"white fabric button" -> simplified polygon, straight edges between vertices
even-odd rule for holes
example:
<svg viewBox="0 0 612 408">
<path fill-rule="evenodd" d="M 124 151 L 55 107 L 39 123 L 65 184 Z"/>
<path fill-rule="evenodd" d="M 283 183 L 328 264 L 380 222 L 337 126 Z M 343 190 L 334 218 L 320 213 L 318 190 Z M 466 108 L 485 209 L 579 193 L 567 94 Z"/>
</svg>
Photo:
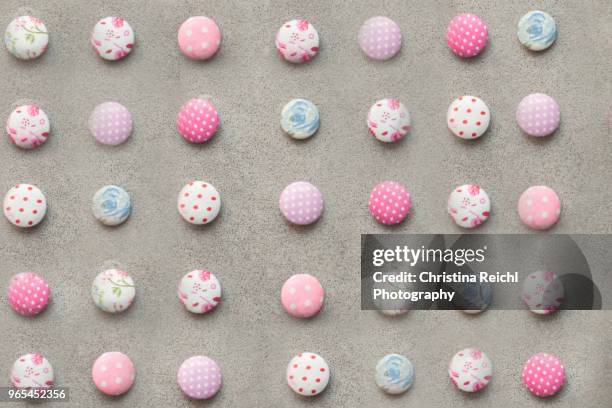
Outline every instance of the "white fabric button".
<svg viewBox="0 0 612 408">
<path fill-rule="evenodd" d="M 180 192 L 178 198 L 178 210 L 183 219 L 191 224 L 200 225 L 210 223 L 218 216 L 221 206 L 221 200 L 219 192 L 210 183 L 201 181 L 193 181 L 184 186 Z"/>
<path fill-rule="evenodd" d="M 395 142 L 403 138 L 409 131 L 411 124 L 409 110 L 397 99 L 383 99 L 374 103 L 371 107 L 368 114 L 367 122 L 370 133 L 380 141 L 385 142 Z"/>
<path fill-rule="evenodd" d="M 45 112 L 36 105 L 30 104 L 17 107 L 10 115 L 6 123 L 6 129 L 10 140 L 17 146 L 21 148 L 28 149 L 36 148 L 46 142 L 50 132 L 50 123 L 49 118 Z"/>
<path fill-rule="evenodd" d="M 11 382 L 12 386 L 20 389 L 41 388 L 48 388 L 53 386 L 54 378 L 54 372 L 51 364 L 43 355 L 36 353 L 30 353 L 22 356 L 17 359 L 12 367 L 11 376 Z"/>
<path fill-rule="evenodd" d="M 134 282 L 127 272 L 116 269 L 109 269 L 98 274 L 94 280 L 92 285 L 91 292 L 92 297 L 96 305 L 105 312 L 114 313 L 124 312 L 133 302 L 136 294 Z"/>
<path fill-rule="evenodd" d="M 458 137 L 469 140 L 481 137 L 488 129 L 490 122 L 490 112 L 488 107 L 483 100 L 475 96 L 465 95 L 454 100 L 449 107 L 447 114 L 447 124 L 450 130 Z"/>
<path fill-rule="evenodd" d="M 293 391 L 303 396 L 314 396 L 324 391 L 329 382 L 330 376 L 329 367 L 326 361 L 320 356 L 314 353 L 307 352 L 303 352 L 294 357 L 289 363 L 287 369 L 287 378 L 288 384 Z"/>
<path fill-rule="evenodd" d="M 181 302 L 187 310 L 193 313 L 203 314 L 208 312 L 215 308 L 221 300 L 222 287 L 217 277 L 206 269 L 195 270 L 185 274 L 179 283 L 178 288 L 178 295 Z"/>
<path fill-rule="evenodd" d="M 9 190 L 6 194 L 4 200 L 4 213 L 6 217 L 13 225 L 24 228 L 32 227 L 40 223 L 46 215 L 47 208 L 47 204 L 45 196 L 39 188 L 33 185 L 27 184 L 18 184 Z"/>
<path fill-rule="evenodd" d="M 13 20 L 7 27 L 5 33 L 5 43 L 8 50 L 11 54 L 20 59 L 27 60 L 38 58 L 46 51 L 49 41 L 49 35 L 46 26 L 39 18 L 32 16 L 22 16 Z"/>
</svg>

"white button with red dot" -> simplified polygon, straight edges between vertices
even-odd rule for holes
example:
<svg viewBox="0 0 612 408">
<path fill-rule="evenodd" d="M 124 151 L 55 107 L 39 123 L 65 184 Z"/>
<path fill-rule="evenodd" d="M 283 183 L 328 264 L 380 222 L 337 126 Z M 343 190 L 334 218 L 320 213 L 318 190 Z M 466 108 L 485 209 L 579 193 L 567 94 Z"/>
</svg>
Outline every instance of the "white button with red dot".
<svg viewBox="0 0 612 408">
<path fill-rule="evenodd" d="M 4 213 L 6 217 L 13 225 L 24 228 L 32 227 L 40 223 L 45 216 L 47 209 L 46 198 L 40 189 L 33 185 L 27 184 L 18 184 L 9 190 L 6 194 L 4 200 Z"/>
<path fill-rule="evenodd" d="M 481 137 L 488 129 L 490 121 L 490 112 L 488 107 L 483 100 L 475 96 L 465 95 L 454 100 L 449 107 L 447 114 L 447 124 L 450 130 L 457 136 L 463 139 L 475 139 Z"/>
<path fill-rule="evenodd" d="M 219 192 L 210 183 L 201 181 L 193 181 L 184 186 L 180 192 L 178 198 L 178 211 L 185 221 L 197 225 L 207 224 L 211 222 L 218 216 L 221 206 L 221 200 Z"/>
<path fill-rule="evenodd" d="M 325 390 L 329 382 L 330 376 L 329 367 L 326 361 L 320 356 L 316 354 L 308 352 L 303 352 L 294 357 L 289 363 L 287 369 L 287 381 L 292 390 L 298 394 L 304 396 L 314 396 L 319 394 Z"/>
</svg>

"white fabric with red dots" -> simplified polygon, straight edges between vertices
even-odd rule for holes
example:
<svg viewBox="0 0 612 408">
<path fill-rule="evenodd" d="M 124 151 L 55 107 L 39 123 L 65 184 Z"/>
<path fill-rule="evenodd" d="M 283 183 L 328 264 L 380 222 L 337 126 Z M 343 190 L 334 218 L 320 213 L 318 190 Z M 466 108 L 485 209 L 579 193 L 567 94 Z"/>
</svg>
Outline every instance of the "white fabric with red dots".
<svg viewBox="0 0 612 408">
<path fill-rule="evenodd" d="M 294 357 L 289 363 L 287 369 L 287 381 L 292 390 L 297 393 L 304 396 L 314 396 L 324 391 L 329 382 L 330 376 L 329 367 L 326 361 L 320 356 L 316 354 L 308 352 L 303 352 Z"/>
<path fill-rule="evenodd" d="M 450 130 L 457 136 L 463 139 L 475 139 L 481 137 L 488 129 L 490 122 L 490 112 L 488 107 L 484 101 L 478 97 L 466 95 L 458 98 L 453 101 L 449 107 L 447 114 L 447 124 Z"/>
<path fill-rule="evenodd" d="M 46 198 L 40 189 L 33 185 L 27 184 L 18 184 L 9 190 L 6 194 L 4 200 L 4 213 L 6 217 L 13 225 L 24 228 L 32 227 L 40 223 L 46 214 L 47 208 Z"/>
<path fill-rule="evenodd" d="M 212 222 L 217 216 L 220 210 L 221 204 L 221 200 L 219 192 L 210 183 L 201 181 L 193 181 L 184 186 L 180 192 L 178 198 L 178 208 L 179 212 L 184 219 L 191 224 L 200 225 Z"/>
</svg>

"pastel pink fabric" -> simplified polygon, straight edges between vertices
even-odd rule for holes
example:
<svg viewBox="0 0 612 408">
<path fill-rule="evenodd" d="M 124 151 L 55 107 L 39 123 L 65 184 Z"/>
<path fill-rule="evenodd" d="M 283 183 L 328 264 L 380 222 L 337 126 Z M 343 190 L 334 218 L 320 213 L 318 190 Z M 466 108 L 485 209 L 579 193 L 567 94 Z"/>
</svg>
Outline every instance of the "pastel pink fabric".
<svg viewBox="0 0 612 408">
<path fill-rule="evenodd" d="M 31 272 L 26 272 L 15 275 L 11 280 L 8 290 L 8 298 L 11 308 L 16 312 L 24 316 L 33 316 L 38 314 L 45 310 L 48 304 L 50 295 L 50 290 L 47 283 L 43 278 L 36 274 Z"/>
<path fill-rule="evenodd" d="M 213 137 L 217 130 L 219 123 L 217 110 L 210 100 L 198 98 L 193 98 L 183 105 L 177 116 L 177 128 L 182 137 L 186 140 L 192 143 L 203 143 L 209 140 Z"/>
<path fill-rule="evenodd" d="M 221 40 L 221 33 L 215 21 L 210 18 L 203 16 L 195 16 L 187 19 L 180 27 L 178 33 L 178 41 L 180 50 L 188 57 L 195 60 L 205 60 L 214 56 L 219 48 Z"/>
<path fill-rule="evenodd" d="M 488 39 L 488 28 L 481 18 L 473 14 L 466 13 L 455 16 L 448 25 L 447 34 L 447 45 L 455 54 L 463 58 L 468 58 L 473 57 L 481 53 L 486 46 Z"/>
<path fill-rule="evenodd" d="M 126 141 L 131 135 L 133 128 L 133 122 L 131 113 L 124 106 L 117 102 L 104 102 L 96 107 L 90 116 L 89 121 L 89 129 L 91 133 L 98 142 L 107 145 L 117 145 Z"/>
<path fill-rule="evenodd" d="M 403 221 L 409 213 L 412 206 L 411 198 L 407 189 L 400 183 L 393 181 L 384 181 L 375 186 L 370 194 L 369 201 L 369 210 L 372 215 L 379 223 L 387 225 L 397 224 Z"/>
<path fill-rule="evenodd" d="M 281 291 L 281 303 L 288 314 L 295 317 L 306 318 L 311 317 L 319 313 L 323 305 L 324 297 L 324 289 L 317 278 L 308 274 L 296 274 L 289 278 L 284 284 Z"/>
<path fill-rule="evenodd" d="M 542 230 L 551 228 L 559 219 L 561 210 L 561 204 L 558 196 L 554 190 L 546 186 L 532 186 L 525 191 L 519 198 L 518 207 L 519 216 L 522 222 L 533 229 Z"/>
<path fill-rule="evenodd" d="M 180 367 L 177 374 L 177 381 L 179 386 L 184 393 L 191 398 L 196 399 L 208 399 L 214 396 L 220 390 L 222 383 L 222 376 L 220 368 L 215 361 L 208 357 L 199 355 L 191 357 L 184 361 Z"/>
<path fill-rule="evenodd" d="M 558 128 L 560 121 L 560 110 L 559 106 L 553 98 L 545 94 L 539 93 L 527 95 L 519 104 L 516 113 L 516 119 L 519 126 L 527 135 L 538 137 L 542 137 L 550 135 Z"/>
<path fill-rule="evenodd" d="M 134 382 L 135 376 L 135 369 L 133 364 L 129 357 L 120 352 L 107 352 L 103 354 L 94 362 L 92 370 L 92 378 L 94 383 L 99 390 L 105 394 L 115 396 L 123 394 L 131 388 Z"/>
<path fill-rule="evenodd" d="M 565 369 L 560 359 L 552 354 L 542 353 L 538 353 L 529 358 L 523 367 L 522 378 L 524 385 L 535 395 L 539 397 L 547 397 L 555 395 L 563 386 L 565 382 Z"/>
<path fill-rule="evenodd" d="M 287 220 L 295 224 L 302 225 L 307 225 L 316 222 L 321 216 L 323 212 L 324 206 L 322 195 L 319 189 L 310 183 L 303 181 L 299 181 L 290 184 L 283 190 L 280 196 L 279 203 L 280 210 Z"/>
<path fill-rule="evenodd" d="M 401 48 L 402 40 L 401 30 L 398 24 L 394 21 L 387 17 L 381 16 L 377 16 L 366 20 L 360 29 L 358 36 L 358 41 L 362 50 L 368 57 L 378 60 L 386 60 L 391 58 L 397 54 Z"/>
</svg>

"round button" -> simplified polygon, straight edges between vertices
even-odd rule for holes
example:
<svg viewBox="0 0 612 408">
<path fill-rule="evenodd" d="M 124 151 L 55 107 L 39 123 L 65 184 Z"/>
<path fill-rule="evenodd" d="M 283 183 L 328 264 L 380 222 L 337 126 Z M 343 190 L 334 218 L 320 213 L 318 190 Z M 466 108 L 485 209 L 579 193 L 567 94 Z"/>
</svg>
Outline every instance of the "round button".
<svg viewBox="0 0 612 408">
<path fill-rule="evenodd" d="M 410 115 L 406 107 L 397 99 L 382 99 L 373 104 L 369 111 L 367 121 L 370 133 L 378 140 L 384 142 L 395 142 L 403 138 L 408 132 L 410 128 Z"/>
<path fill-rule="evenodd" d="M 8 292 L 8 300 L 11 307 L 14 311 L 24 316 L 33 316 L 38 314 L 45 310 L 49 302 L 50 294 L 50 290 L 46 281 L 40 276 L 31 272 L 25 272 L 13 276 L 9 285 Z"/>
<path fill-rule="evenodd" d="M 491 201 L 486 191 L 477 185 L 467 184 L 458 187 L 453 190 L 449 196 L 447 209 L 449 214 L 455 223 L 461 227 L 466 228 L 473 228 L 477 227 L 487 220 L 490 214 L 491 208 Z"/>
<path fill-rule="evenodd" d="M 527 95 L 519 104 L 516 113 L 516 119 L 519 126 L 527 135 L 537 137 L 542 137 L 550 135 L 559 127 L 560 119 L 560 110 L 559 106 L 553 98 L 545 94 L 539 93 Z"/>
<path fill-rule="evenodd" d="M 199 181 L 192 181 L 183 187 L 178 196 L 178 211 L 185 221 L 195 225 L 207 224 L 211 222 L 218 216 L 221 206 L 221 200 L 220 195 L 214 186 L 207 182 Z"/>
<path fill-rule="evenodd" d="M 286 219 L 292 223 L 299 225 L 307 225 L 316 222 L 321 216 L 323 212 L 324 206 L 322 195 L 319 189 L 310 183 L 303 181 L 299 181 L 290 184 L 282 191 L 279 201 L 279 206 L 282 213 Z"/>
<path fill-rule="evenodd" d="M 214 56 L 218 50 L 221 42 L 221 33 L 216 23 L 213 19 L 203 16 L 195 16 L 187 19 L 180 27 L 178 33 L 178 42 L 181 52 L 188 57 L 194 60 L 206 60 Z"/>
<path fill-rule="evenodd" d="M 311 60 L 317 53 L 319 49 L 319 36 L 317 31 L 312 24 L 305 20 L 300 20 L 296 19 L 287 22 L 281 26 L 276 36 L 275 44 L 280 56 L 285 60 L 292 63 L 302 63 Z"/>
<path fill-rule="evenodd" d="M 281 291 L 281 302 L 286 312 L 292 316 L 302 318 L 306 318 L 314 316 L 319 313 L 323 305 L 324 299 L 324 289 L 317 278 L 308 274 L 296 274 L 289 278 L 284 284 Z"/>
<path fill-rule="evenodd" d="M 522 371 L 522 377 L 523 383 L 531 393 L 539 397 L 549 397 L 554 395 L 560 391 L 565 382 L 565 369 L 560 359 L 554 355 L 546 353 L 539 353 L 530 357 L 525 364 Z"/>
<path fill-rule="evenodd" d="M 538 230 L 545 230 L 550 228 L 558 221 L 561 211 L 561 204 L 558 196 L 554 190 L 546 186 L 532 186 L 523 192 L 518 201 L 518 213 L 520 218 L 523 223 L 531 228 Z"/>
<path fill-rule="evenodd" d="M 211 139 L 215 134 L 219 124 L 218 111 L 209 99 L 193 98 L 180 108 L 177 118 L 177 129 L 181 136 L 186 140 L 192 143 L 203 143 Z"/>
<path fill-rule="evenodd" d="M 177 374 L 177 382 L 182 391 L 189 397 L 193 399 L 202 400 L 211 398 L 218 393 L 222 384 L 222 376 L 220 368 L 214 360 L 206 356 L 199 355 L 190 357 L 183 362 L 180 367 Z"/>
<path fill-rule="evenodd" d="M 476 314 L 484 312 L 492 303 L 493 291 L 492 284 L 488 282 L 480 282 L 464 282 L 450 285 L 453 290 L 455 290 L 456 296 L 452 303 L 457 309 L 467 314 Z"/>
<path fill-rule="evenodd" d="M 451 360 L 448 369 L 450 378 L 457 388 L 465 392 L 476 392 L 485 388 L 491 380 L 492 376 L 492 363 L 488 356 L 483 352 L 477 348 L 467 348 L 456 353 Z"/>
<path fill-rule="evenodd" d="M 180 281 L 178 287 L 178 296 L 181 302 L 187 310 L 193 313 L 202 314 L 209 312 L 217 306 L 221 300 L 222 288 L 220 283 L 214 274 L 205 269 L 192 271 L 184 275 Z"/>
<path fill-rule="evenodd" d="M 329 383 L 330 375 L 329 367 L 326 361 L 320 356 L 316 354 L 308 352 L 303 352 L 294 357 L 289 363 L 287 369 L 287 378 L 288 384 L 293 391 L 303 396 L 314 396 L 323 392 Z"/>
<path fill-rule="evenodd" d="M 380 223 L 386 225 L 392 225 L 400 223 L 407 217 L 412 207 L 412 203 L 410 195 L 406 187 L 399 183 L 394 181 L 385 181 L 376 185 L 373 189 L 370 194 L 368 205 L 371 215 Z"/>
<path fill-rule="evenodd" d="M 377 385 L 384 391 L 390 394 L 401 394 L 408 390 L 414 381 L 415 373 L 414 366 L 405 356 L 397 354 L 389 354 L 384 357 L 377 363 L 376 368 L 375 380 Z"/>
<path fill-rule="evenodd" d="M 533 51 L 541 51 L 550 47 L 555 41 L 557 33 L 555 20 L 548 14 L 542 11 L 531 11 L 526 14 L 519 20 L 518 27 L 518 38 L 522 45 Z"/>
<path fill-rule="evenodd" d="M 488 129 L 490 121 L 490 112 L 488 107 L 482 99 L 474 96 L 465 95 L 454 100 L 449 107 L 447 114 L 447 123 L 450 130 L 458 137 L 469 140 L 481 137 Z"/>
<path fill-rule="evenodd" d="M 402 315 L 408 312 L 410 310 L 406 309 L 376 309 L 383 315 L 392 317 Z"/>
<path fill-rule="evenodd" d="M 106 60 L 113 61 L 122 59 L 128 55 L 133 49 L 135 39 L 133 30 L 129 23 L 120 17 L 107 17 L 102 19 L 95 25 L 91 34 L 91 44 L 95 52 L 102 58 Z"/>
<path fill-rule="evenodd" d="M 554 272 L 550 271 L 536 271 L 527 276 L 523 283 L 521 295 L 523 301 L 530 311 L 536 314 L 545 315 L 552 313 L 559 309 L 562 304 L 564 297 L 564 286 L 562 282 Z"/>
<path fill-rule="evenodd" d="M 119 187 L 112 185 L 107 185 L 98 190 L 93 196 L 92 211 L 95 218 L 103 224 L 109 226 L 114 226 L 119 225 L 126 221 L 130 214 L 131 210 L 131 201 L 130 196 L 126 191 Z"/>
<path fill-rule="evenodd" d="M 284 106 L 281 115 L 281 126 L 285 133 L 295 139 L 305 139 L 310 137 L 315 134 L 319 127 L 319 112 L 315 104 L 310 101 L 303 99 L 293 99 Z"/>
<path fill-rule="evenodd" d="M 105 145 L 117 145 L 126 141 L 132 133 L 133 127 L 133 122 L 131 113 L 122 105 L 116 102 L 105 102 L 95 107 L 89 118 L 89 129 L 91 133 L 98 142 Z"/>
<path fill-rule="evenodd" d="M 24 228 L 32 227 L 40 223 L 43 219 L 47 210 L 47 205 L 45 196 L 39 188 L 33 185 L 27 184 L 17 184 L 6 193 L 4 200 L 4 213 L 6 217 L 13 225 Z"/>
<path fill-rule="evenodd" d="M 50 122 L 46 113 L 36 105 L 31 104 L 17 107 L 9 116 L 6 124 L 6 128 L 9 138 L 16 146 L 26 149 L 32 149 L 38 147 L 47 141 L 50 131 Z"/>
<path fill-rule="evenodd" d="M 92 379 L 96 387 L 103 393 L 112 396 L 117 396 L 126 393 L 133 385 L 135 377 L 135 368 L 132 362 L 128 356 L 120 352 L 106 352 L 99 356 L 94 363 L 92 369 Z"/>
<path fill-rule="evenodd" d="M 370 58 L 377 60 L 386 60 L 392 58 L 399 52 L 402 42 L 402 37 L 401 30 L 398 24 L 390 18 L 383 16 L 377 16 L 366 20 L 360 29 L 358 36 L 358 42 L 363 52 Z"/>
<path fill-rule="evenodd" d="M 455 16 L 449 23 L 446 37 L 448 46 L 452 51 L 456 55 L 463 58 L 470 58 L 478 55 L 485 49 L 488 39 L 488 29 L 485 23 L 479 16 L 473 14 L 465 13 Z"/>
<path fill-rule="evenodd" d="M 22 16 L 13 20 L 7 27 L 5 33 L 5 43 L 8 50 L 11 54 L 20 59 L 26 60 L 35 59 L 42 55 L 46 51 L 49 41 L 49 35 L 46 27 L 42 20 L 33 16 Z"/>
<path fill-rule="evenodd" d="M 111 313 L 119 313 L 124 311 L 131 306 L 135 297 L 135 285 L 133 280 L 128 273 L 117 269 L 109 269 L 98 274 L 94 280 L 91 289 L 91 294 L 95 303 L 101 310 Z"/>
<path fill-rule="evenodd" d="M 43 355 L 36 353 L 29 353 L 18 358 L 13 365 L 11 373 L 11 383 L 13 387 L 22 389 L 41 388 L 48 388 L 53 386 L 54 382 L 54 373 L 52 365 Z"/>
</svg>

